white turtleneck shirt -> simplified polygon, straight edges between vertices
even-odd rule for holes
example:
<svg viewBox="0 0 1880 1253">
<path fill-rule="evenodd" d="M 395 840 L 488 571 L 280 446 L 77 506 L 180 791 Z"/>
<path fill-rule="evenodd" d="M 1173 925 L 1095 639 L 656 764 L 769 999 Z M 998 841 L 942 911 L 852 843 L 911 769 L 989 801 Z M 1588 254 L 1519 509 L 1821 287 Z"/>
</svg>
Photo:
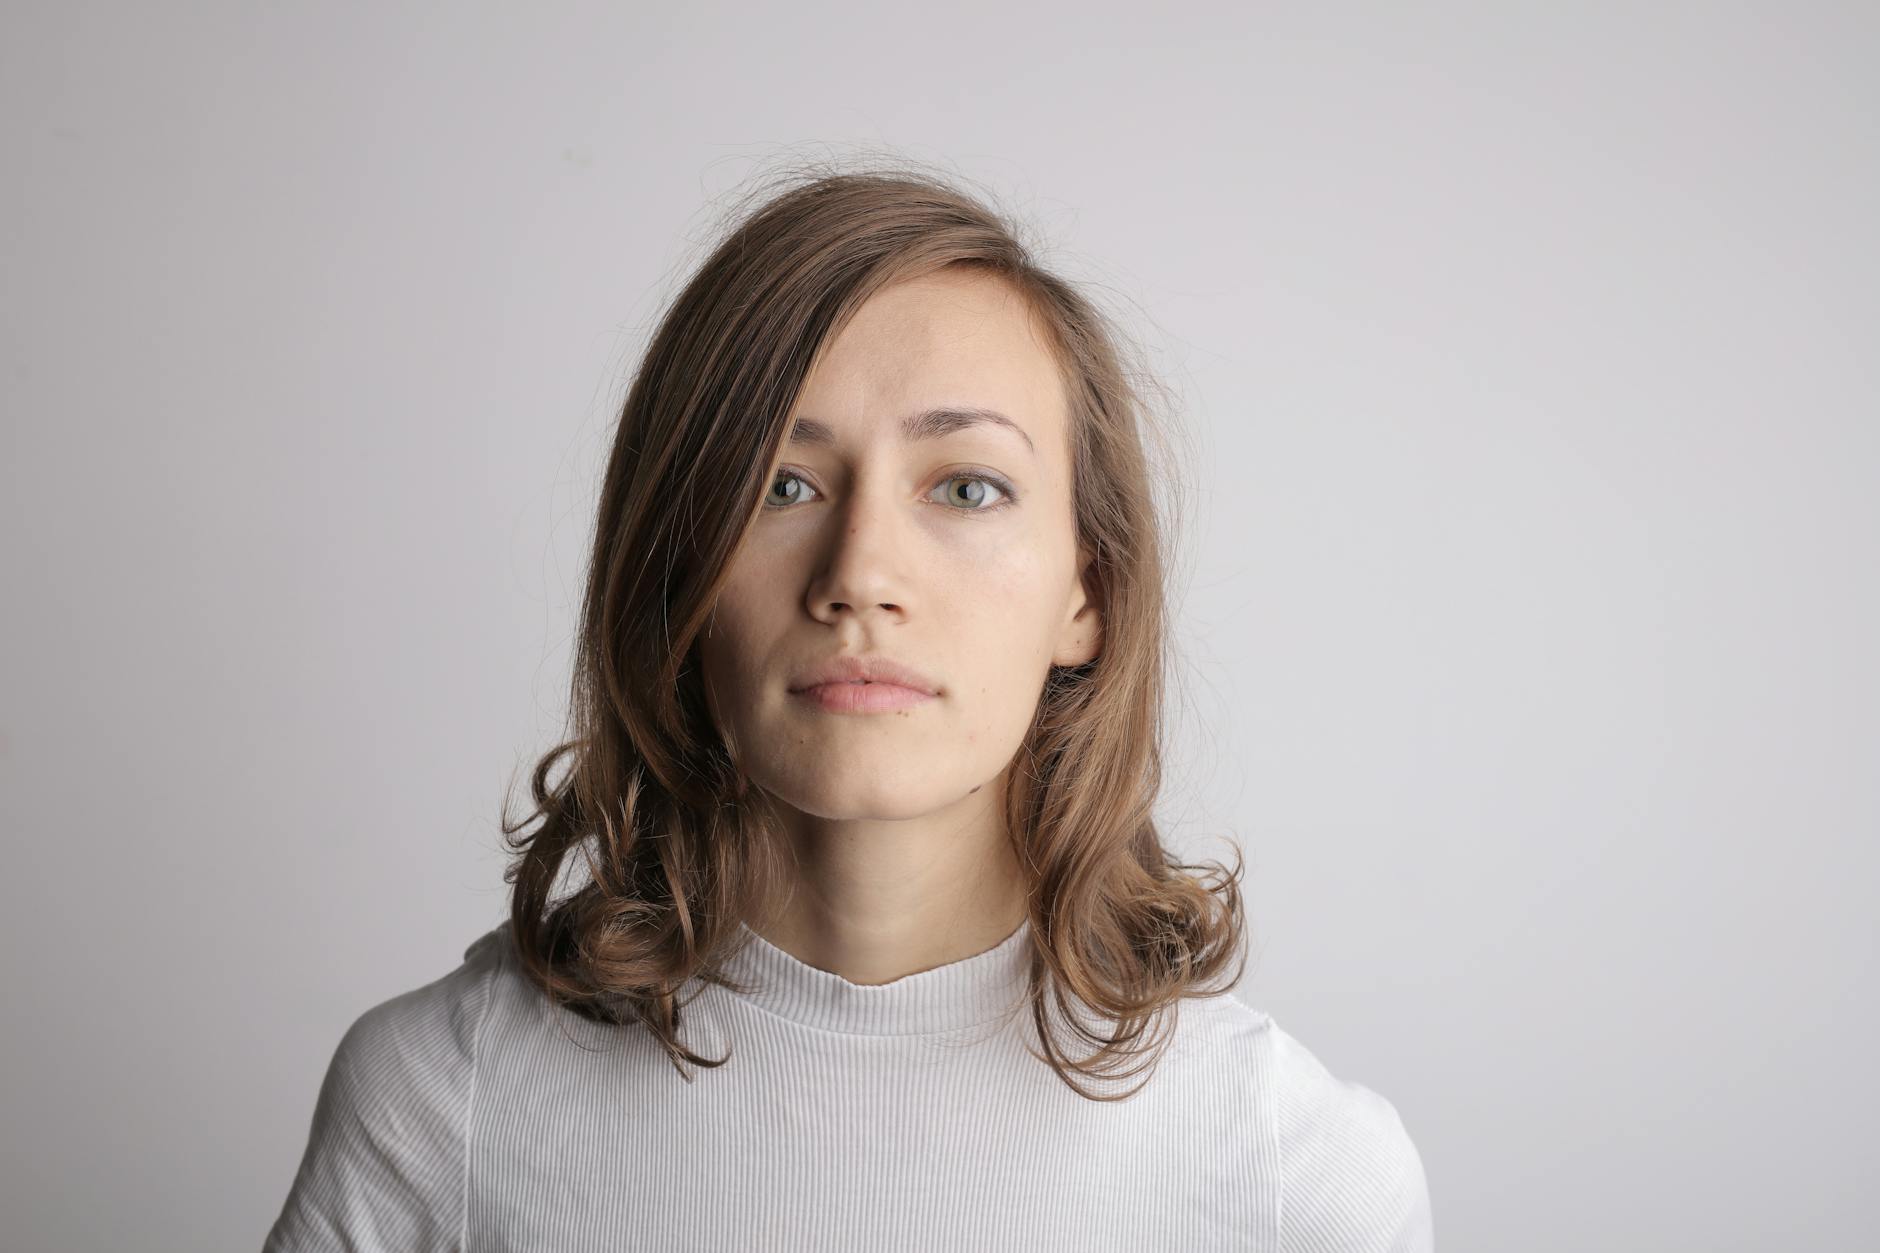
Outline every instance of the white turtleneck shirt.
<svg viewBox="0 0 1880 1253">
<path fill-rule="evenodd" d="M 991 950 L 881 985 L 861 985 L 804 963 L 753 933 L 725 972 L 756 987 L 747 994 L 709 985 L 681 1009 L 680 1039 L 705 1058 L 732 1057 L 685 1080 L 643 1028 L 596 1025 L 554 1005 L 522 975 L 507 922 L 474 941 L 456 970 L 367 1010 L 343 1033 L 318 1092 L 306 1148 L 263 1252 L 540 1253 L 802 1250 L 1064 1253 L 1235 1250 L 1281 1253 L 1421 1253 L 1432 1248 L 1431 1208 L 1423 1163 L 1392 1103 L 1363 1085 L 1336 1077 L 1270 1017 L 1230 995 L 1181 1001 L 1174 1037 L 1145 1088 L 1121 1101 L 1094 1101 L 1073 1091 L 1024 1045 L 1039 1043 L 1029 1008 L 1020 1009 L 1032 940 L 1028 922 Z M 1097 1092 L 1126 1092 L 1142 1075 L 1104 1083 L 1073 1075 Z M 1058 1040 L 1074 1059 L 1092 1049 L 1060 1025 Z"/>
</svg>

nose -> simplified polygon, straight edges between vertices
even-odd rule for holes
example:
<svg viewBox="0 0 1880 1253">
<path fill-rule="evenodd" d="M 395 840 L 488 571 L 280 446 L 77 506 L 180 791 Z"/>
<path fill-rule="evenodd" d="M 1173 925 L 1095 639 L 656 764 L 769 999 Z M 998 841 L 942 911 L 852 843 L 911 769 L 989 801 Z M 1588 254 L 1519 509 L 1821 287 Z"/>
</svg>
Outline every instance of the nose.
<svg viewBox="0 0 1880 1253">
<path fill-rule="evenodd" d="M 860 616 L 904 617 L 910 608 L 907 571 L 914 558 L 907 511 L 886 489 L 871 493 L 858 487 L 839 508 L 830 512 L 832 531 L 824 561 L 807 589 L 808 611 L 820 621 L 834 622 L 843 610 Z"/>
</svg>

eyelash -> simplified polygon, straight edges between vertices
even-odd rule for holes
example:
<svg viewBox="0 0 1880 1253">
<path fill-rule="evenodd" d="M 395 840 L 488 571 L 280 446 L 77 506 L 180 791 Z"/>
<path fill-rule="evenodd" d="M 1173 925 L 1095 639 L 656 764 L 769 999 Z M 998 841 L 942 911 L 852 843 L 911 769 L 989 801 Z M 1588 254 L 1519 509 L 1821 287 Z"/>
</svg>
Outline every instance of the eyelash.
<svg viewBox="0 0 1880 1253">
<path fill-rule="evenodd" d="M 1018 496 L 1010 482 L 1001 476 L 981 471 L 974 471 L 950 475 L 945 479 L 945 483 L 963 480 L 984 482 L 998 489 L 1002 498 L 997 504 L 976 508 L 954 507 L 955 512 L 968 515 L 981 515 L 999 512 L 1017 502 Z M 806 477 L 792 470 L 780 470 L 771 480 L 772 489 L 779 482 L 789 479 L 807 483 Z M 764 508 L 771 511 L 783 511 L 792 508 L 797 502 L 786 504 L 774 504 L 765 499 Z"/>
</svg>

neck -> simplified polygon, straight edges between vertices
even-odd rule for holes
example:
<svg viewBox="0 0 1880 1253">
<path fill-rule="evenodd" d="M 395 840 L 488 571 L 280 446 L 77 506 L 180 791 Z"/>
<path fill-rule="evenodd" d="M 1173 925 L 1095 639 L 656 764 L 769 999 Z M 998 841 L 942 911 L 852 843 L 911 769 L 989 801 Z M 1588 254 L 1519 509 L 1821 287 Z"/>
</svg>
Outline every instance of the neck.
<svg viewBox="0 0 1880 1253">
<path fill-rule="evenodd" d="M 830 820 L 794 815 L 789 832 L 795 856 L 795 879 L 770 917 L 750 928 L 776 947 L 812 967 L 839 975 L 853 984 L 882 984 L 982 953 L 1010 936 L 1028 916 L 1028 887 L 997 807 L 976 797 L 968 815 L 930 815 L 908 820 L 861 819 Z"/>
</svg>

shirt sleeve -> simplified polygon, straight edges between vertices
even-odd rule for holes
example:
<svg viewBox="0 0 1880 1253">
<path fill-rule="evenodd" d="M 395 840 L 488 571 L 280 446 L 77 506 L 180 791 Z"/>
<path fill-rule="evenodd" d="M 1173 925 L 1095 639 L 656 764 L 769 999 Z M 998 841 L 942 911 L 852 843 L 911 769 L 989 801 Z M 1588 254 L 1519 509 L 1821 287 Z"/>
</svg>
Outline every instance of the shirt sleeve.
<svg viewBox="0 0 1880 1253">
<path fill-rule="evenodd" d="M 1433 1253 L 1433 1225 L 1428 1185 L 1421 1157 L 1391 1102 L 1365 1086 L 1333 1076 L 1308 1049 L 1274 1024 L 1271 1031 L 1274 1068 L 1278 1080 L 1277 1139 L 1280 1170 L 1279 1253 Z"/>
<path fill-rule="evenodd" d="M 463 964 L 450 974 L 364 1011 L 344 1034 L 328 1066 L 317 1098 L 305 1150 L 280 1214 L 265 1239 L 263 1253 L 371 1253 L 398 1250 L 408 1253 L 445 1253 L 460 1247 L 464 1221 L 468 1115 L 475 1084 L 477 1034 L 490 1002 L 497 953 L 487 937 L 468 948 Z"/>
</svg>

